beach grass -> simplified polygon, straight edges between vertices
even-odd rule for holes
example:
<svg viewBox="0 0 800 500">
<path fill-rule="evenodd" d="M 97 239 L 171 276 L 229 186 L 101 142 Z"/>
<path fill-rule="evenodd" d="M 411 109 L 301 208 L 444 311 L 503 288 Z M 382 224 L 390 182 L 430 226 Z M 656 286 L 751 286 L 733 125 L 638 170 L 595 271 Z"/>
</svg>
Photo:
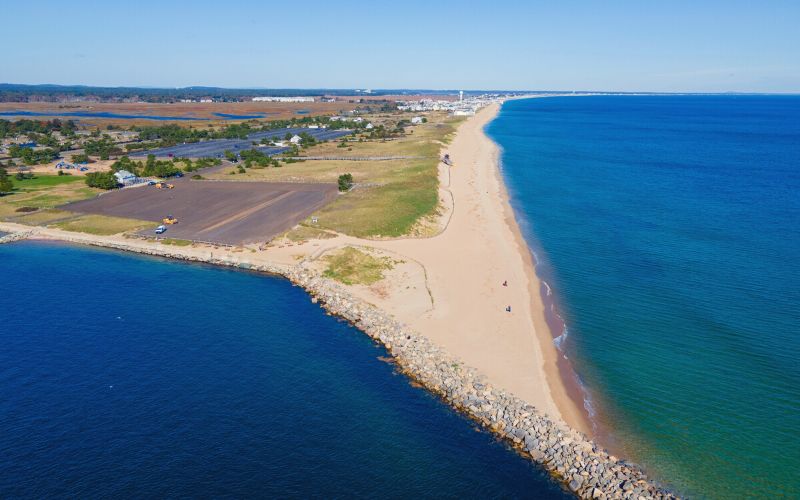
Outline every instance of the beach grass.
<svg viewBox="0 0 800 500">
<path fill-rule="evenodd" d="M 323 275 L 347 285 L 359 284 L 370 285 L 384 279 L 384 272 L 393 268 L 395 262 L 386 257 L 376 257 L 364 251 L 351 247 L 347 247 L 323 258 L 327 265 Z"/>
<path fill-rule="evenodd" d="M 155 223 L 141 220 L 90 214 L 92 215 L 83 215 L 71 220 L 56 223 L 51 226 L 62 230 L 80 232 L 97 235 L 112 235 L 127 232 L 141 230 L 153 225 Z"/>
<path fill-rule="evenodd" d="M 301 224 L 286 232 L 284 236 L 291 241 L 296 242 L 304 242 L 313 239 L 327 239 L 335 237 L 335 234 L 317 227 L 310 226 Z"/>
<path fill-rule="evenodd" d="M 157 240 L 162 244 L 182 247 L 191 245 L 193 242 L 190 240 L 171 238 L 165 238 L 163 239 Z"/>
</svg>

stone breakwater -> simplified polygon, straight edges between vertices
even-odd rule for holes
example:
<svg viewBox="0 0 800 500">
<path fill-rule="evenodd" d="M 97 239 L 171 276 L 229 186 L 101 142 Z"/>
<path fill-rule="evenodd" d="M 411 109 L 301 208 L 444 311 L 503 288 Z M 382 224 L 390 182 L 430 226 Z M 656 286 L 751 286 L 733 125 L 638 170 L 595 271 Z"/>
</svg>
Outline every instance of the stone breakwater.
<svg viewBox="0 0 800 500">
<path fill-rule="evenodd" d="M 594 499 L 674 499 L 675 495 L 649 479 L 639 467 L 621 460 L 602 449 L 581 433 L 550 419 L 528 403 L 490 384 L 474 369 L 466 366 L 422 335 L 416 334 L 383 311 L 354 297 L 333 281 L 321 277 L 303 265 L 285 266 L 252 263 L 242 256 L 215 257 L 212 252 L 201 255 L 168 248 L 162 248 L 62 233 L 51 237 L 74 243 L 85 244 L 169 258 L 233 267 L 283 276 L 309 293 L 312 300 L 331 314 L 343 318 L 384 346 L 393 356 L 399 369 L 406 375 L 440 397 L 451 406 L 465 414 L 508 442 L 523 455 L 541 465 L 579 497 Z"/>
</svg>

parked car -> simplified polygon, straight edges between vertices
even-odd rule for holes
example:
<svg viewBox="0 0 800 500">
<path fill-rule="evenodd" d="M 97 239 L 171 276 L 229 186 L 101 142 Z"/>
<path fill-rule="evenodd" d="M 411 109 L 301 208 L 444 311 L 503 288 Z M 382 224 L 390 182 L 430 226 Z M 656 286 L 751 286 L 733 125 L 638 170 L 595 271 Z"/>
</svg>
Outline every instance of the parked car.
<svg viewBox="0 0 800 500">
<path fill-rule="evenodd" d="M 164 225 L 160 225 L 155 229 L 155 233 L 157 234 L 161 234 L 164 233 L 167 229 L 168 228 Z"/>
</svg>

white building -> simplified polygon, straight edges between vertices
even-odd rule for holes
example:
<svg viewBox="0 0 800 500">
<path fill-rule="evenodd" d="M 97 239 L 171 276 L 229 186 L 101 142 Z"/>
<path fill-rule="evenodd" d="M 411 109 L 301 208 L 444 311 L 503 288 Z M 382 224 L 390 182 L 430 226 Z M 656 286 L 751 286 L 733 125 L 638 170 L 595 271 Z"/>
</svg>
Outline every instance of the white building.
<svg viewBox="0 0 800 500">
<path fill-rule="evenodd" d="M 475 110 L 469 109 L 461 109 L 453 111 L 453 116 L 471 116 L 475 115 Z"/>
<path fill-rule="evenodd" d="M 136 176 L 130 172 L 125 170 L 119 170 L 113 175 L 116 179 L 118 184 L 125 185 L 123 186 L 134 184 L 136 181 Z"/>
<path fill-rule="evenodd" d="M 302 140 L 302 139 L 299 135 L 295 135 L 291 137 L 290 142 L 290 143 L 295 144 L 299 144 Z"/>
<path fill-rule="evenodd" d="M 259 97 L 253 97 L 251 101 L 258 102 L 283 102 L 287 103 L 310 102 L 314 102 L 314 98 L 307 96 L 286 97 L 272 96 L 263 96 Z"/>
<path fill-rule="evenodd" d="M 369 123 L 364 127 L 367 129 L 373 129 L 374 127 L 375 126 L 371 123 Z"/>
<path fill-rule="evenodd" d="M 423 117 L 417 116 L 411 118 L 411 124 L 415 125 L 422 124 L 423 122 Z"/>
</svg>

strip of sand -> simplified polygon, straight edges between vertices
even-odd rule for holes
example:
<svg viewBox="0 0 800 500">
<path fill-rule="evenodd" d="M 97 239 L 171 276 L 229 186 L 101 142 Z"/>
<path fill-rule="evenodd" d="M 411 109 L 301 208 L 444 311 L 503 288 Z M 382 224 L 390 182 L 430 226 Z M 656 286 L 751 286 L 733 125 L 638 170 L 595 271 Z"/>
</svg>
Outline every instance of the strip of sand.
<svg viewBox="0 0 800 500">
<path fill-rule="evenodd" d="M 449 171 L 449 189 L 455 201 L 449 223 L 441 234 L 427 239 L 411 239 L 369 243 L 374 246 L 412 257 L 426 268 L 428 286 L 435 306 L 428 314 L 405 318 L 399 306 L 388 305 L 390 312 L 485 374 L 492 383 L 511 392 L 532 404 L 552 417 L 562 419 L 575 428 L 589 434 L 590 426 L 580 406 L 570 396 L 557 366 L 558 354 L 545 319 L 545 308 L 540 292 L 541 284 L 535 273 L 532 255 L 518 228 L 499 169 L 499 148 L 484 132 L 484 127 L 497 115 L 500 105 L 494 104 L 485 108 L 461 125 L 448 151 L 455 164 Z M 405 299 L 399 295 L 391 300 L 401 302 Z"/>
</svg>

